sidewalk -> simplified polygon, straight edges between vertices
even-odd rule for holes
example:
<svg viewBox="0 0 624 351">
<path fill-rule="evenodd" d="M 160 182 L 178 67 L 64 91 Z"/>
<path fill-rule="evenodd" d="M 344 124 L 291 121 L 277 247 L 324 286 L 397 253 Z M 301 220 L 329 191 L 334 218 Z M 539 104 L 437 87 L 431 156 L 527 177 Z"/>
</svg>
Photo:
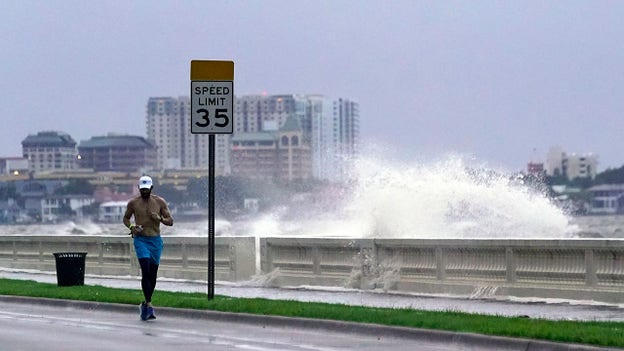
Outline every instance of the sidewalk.
<svg viewBox="0 0 624 351">
<path fill-rule="evenodd" d="M 473 299 L 447 296 L 413 295 L 376 291 L 366 291 L 338 288 L 310 287 L 306 286 L 286 288 L 263 287 L 256 283 L 250 282 L 235 283 L 215 282 L 215 294 L 236 297 L 247 297 L 315 302 L 322 302 L 375 307 L 406 308 L 442 311 L 456 311 L 472 313 L 508 316 L 519 316 L 557 320 L 624 321 L 624 306 L 603 304 L 590 301 L 545 300 L 533 301 L 526 300 L 506 301 L 490 299 Z M 140 277 L 105 277 L 86 274 L 85 285 L 97 285 L 118 288 L 140 289 Z M 187 281 L 159 278 L 156 290 L 207 293 L 206 281 Z M 0 268 L 0 278 L 27 280 L 49 283 L 56 283 L 56 273 Z"/>
</svg>

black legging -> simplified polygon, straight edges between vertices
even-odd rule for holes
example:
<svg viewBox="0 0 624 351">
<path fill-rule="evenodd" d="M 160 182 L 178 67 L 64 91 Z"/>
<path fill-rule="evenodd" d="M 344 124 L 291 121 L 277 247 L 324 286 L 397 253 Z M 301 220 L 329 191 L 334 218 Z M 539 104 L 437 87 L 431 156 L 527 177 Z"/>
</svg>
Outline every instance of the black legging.
<svg viewBox="0 0 624 351">
<path fill-rule="evenodd" d="M 145 300 L 146 304 L 150 302 L 156 285 L 157 273 L 159 265 L 154 263 L 150 258 L 138 258 L 142 274 L 141 285 Z"/>
</svg>

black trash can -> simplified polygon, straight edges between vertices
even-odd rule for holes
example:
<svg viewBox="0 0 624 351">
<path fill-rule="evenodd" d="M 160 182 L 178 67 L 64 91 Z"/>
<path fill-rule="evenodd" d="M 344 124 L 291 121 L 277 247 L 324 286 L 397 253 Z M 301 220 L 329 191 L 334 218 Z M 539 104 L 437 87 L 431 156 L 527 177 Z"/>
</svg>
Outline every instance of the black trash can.
<svg viewBox="0 0 624 351">
<path fill-rule="evenodd" d="M 57 286 L 67 286 L 84 285 L 85 264 L 86 252 L 60 252 L 58 253 L 53 253 L 56 262 L 57 282 Z"/>
</svg>

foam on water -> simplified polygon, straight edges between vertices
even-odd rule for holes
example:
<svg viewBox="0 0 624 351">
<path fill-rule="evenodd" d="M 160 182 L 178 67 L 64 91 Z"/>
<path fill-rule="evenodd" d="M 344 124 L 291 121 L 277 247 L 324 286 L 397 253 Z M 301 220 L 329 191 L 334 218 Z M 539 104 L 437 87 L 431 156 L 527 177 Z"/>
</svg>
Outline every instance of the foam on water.
<svg viewBox="0 0 624 351">
<path fill-rule="evenodd" d="M 522 180 L 485 168 L 468 167 L 461 157 L 451 156 L 441 161 L 407 164 L 403 162 L 393 164 L 386 159 L 370 157 L 356 160 L 353 164 L 349 189 L 337 204 L 331 204 L 329 211 L 315 211 L 310 207 L 296 210 L 283 207 L 248 224 L 250 234 L 262 236 L 347 237 L 412 238 L 555 238 L 570 237 L 578 230 L 576 226 L 570 225 L 568 216 L 543 194 L 523 184 Z"/>
<path fill-rule="evenodd" d="M 461 157 L 450 157 L 445 160 L 432 163 L 394 166 L 383 166 L 375 160 L 365 159 L 356 161 L 357 182 L 353 198 L 347 208 L 354 215 L 359 213 L 363 218 L 368 218 L 373 228 L 372 234 L 379 237 L 420 238 L 445 238 L 449 237 L 494 238 L 563 237 L 574 231 L 574 227 L 568 226 L 569 218 L 543 194 L 506 175 L 488 169 L 468 167 Z"/>
</svg>

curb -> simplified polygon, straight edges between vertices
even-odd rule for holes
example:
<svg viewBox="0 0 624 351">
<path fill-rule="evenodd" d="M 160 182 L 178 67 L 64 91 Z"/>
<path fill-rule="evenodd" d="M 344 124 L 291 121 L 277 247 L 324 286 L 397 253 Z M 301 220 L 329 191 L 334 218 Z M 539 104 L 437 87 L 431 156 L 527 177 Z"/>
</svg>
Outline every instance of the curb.
<svg viewBox="0 0 624 351">
<path fill-rule="evenodd" d="M 448 344 L 460 344 L 477 347 L 500 348 L 507 350 L 538 351 L 615 351 L 624 349 L 561 343 L 520 338 L 505 337 L 417 328 L 397 327 L 365 323 L 347 322 L 331 320 L 251 314 L 164 307 L 158 307 L 159 314 L 188 318 L 261 325 L 288 328 L 317 329 L 344 333 L 374 335 L 381 337 L 392 337 Z M 17 303 L 77 308 L 91 310 L 105 310 L 119 312 L 136 313 L 136 306 L 125 304 L 56 299 L 19 296 L 0 295 L 0 302 Z"/>
</svg>

